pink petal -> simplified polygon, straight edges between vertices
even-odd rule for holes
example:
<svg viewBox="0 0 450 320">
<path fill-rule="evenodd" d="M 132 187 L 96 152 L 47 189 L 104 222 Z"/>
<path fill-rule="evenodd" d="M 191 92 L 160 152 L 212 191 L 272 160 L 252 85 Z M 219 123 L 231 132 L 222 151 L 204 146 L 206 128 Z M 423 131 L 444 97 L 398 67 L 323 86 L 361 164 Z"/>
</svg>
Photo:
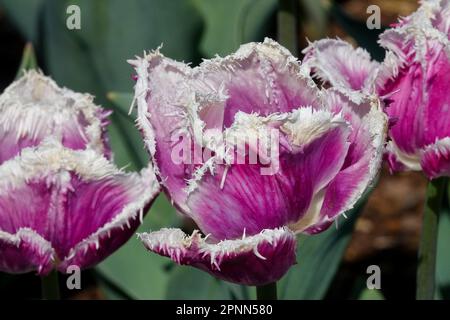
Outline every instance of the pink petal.
<svg viewBox="0 0 450 320">
<path fill-rule="evenodd" d="M 88 146 L 109 157 L 110 151 L 106 136 L 107 116 L 110 114 L 94 104 L 92 96 L 73 92 L 65 88 L 59 88 L 53 80 L 35 71 L 29 71 L 18 80 L 9 86 L 0 97 L 0 164 L 20 153 L 23 148 L 36 146 L 48 136 L 56 137 L 67 147 L 77 150 L 86 148 Z"/>
<path fill-rule="evenodd" d="M 263 116 L 279 112 L 285 112 L 304 106 L 318 106 L 317 89 L 312 87 L 310 80 L 300 74 L 300 67 L 295 58 L 285 49 L 270 39 L 266 39 L 264 43 L 251 43 L 243 46 L 235 53 L 227 57 L 205 60 L 199 67 L 191 68 L 185 64 L 176 62 L 163 56 L 158 50 L 141 59 L 129 62 L 134 65 L 139 78 L 136 84 L 135 91 L 138 108 L 138 121 L 162 184 L 177 206 L 184 212 L 190 211 L 183 205 L 188 195 L 184 192 L 185 182 L 194 172 L 195 166 L 175 163 L 171 157 L 171 151 L 178 141 L 171 138 L 183 136 L 194 146 L 205 147 L 202 143 L 202 134 L 206 134 L 208 130 L 216 130 L 221 133 L 224 128 L 231 126 L 238 112 L 255 113 Z"/>
<path fill-rule="evenodd" d="M 76 151 L 64 147 L 56 141 L 46 141 L 38 148 L 25 148 L 21 155 L 0 165 L 0 231 L 12 235 L 24 228 L 30 229 L 47 241 L 54 251 L 54 259 L 58 262 L 56 266 L 63 273 L 68 265 L 75 264 L 82 268 L 90 267 L 104 259 L 127 240 L 135 230 L 151 202 L 160 190 L 151 168 L 143 170 L 141 175 L 123 173 L 105 158 L 101 157 L 93 150 Z M 34 266 L 30 257 L 29 268 Z M 12 263 L 8 261 L 2 263 L 7 264 Z"/>
<path fill-rule="evenodd" d="M 443 176 L 450 176 L 450 137 L 440 140 L 433 144 L 426 147 L 424 150 L 421 161 L 421 165 L 425 174 L 431 179 Z"/>
<path fill-rule="evenodd" d="M 443 33 L 447 35 L 450 40 L 450 0 L 435 0 L 433 1 L 422 1 L 422 6 L 429 6 L 433 14 L 432 21 L 433 27 L 434 27 Z"/>
<path fill-rule="evenodd" d="M 55 257 L 55 253 L 50 243 L 30 228 L 19 228 L 16 233 L 12 234 L 7 233 L 0 230 L 0 271 L 11 273 L 24 273 L 32 271 L 37 271 L 38 274 L 47 274 L 52 270 Z"/>
<path fill-rule="evenodd" d="M 361 48 L 354 49 L 350 44 L 339 39 L 323 39 L 312 43 L 302 52 L 306 55 L 303 60 L 303 64 L 312 69 L 314 76 L 320 79 L 353 98 L 356 102 L 360 102 L 362 98 L 361 93 L 370 94 L 374 89 L 374 79 L 378 63 L 372 60 L 368 52 Z"/>
<path fill-rule="evenodd" d="M 135 88 L 136 97 L 138 108 L 138 124 L 143 134 L 145 143 L 152 158 L 153 165 L 161 183 L 168 194 L 179 206 L 180 211 L 185 211 L 182 206 L 186 196 L 184 190 L 186 177 L 192 169 L 183 163 L 179 164 L 172 160 L 172 148 L 178 143 L 178 137 L 185 137 L 190 144 L 194 140 L 187 128 L 188 124 L 183 106 L 193 103 L 192 92 L 185 82 L 191 71 L 188 66 L 164 57 L 157 51 L 139 60 L 129 62 L 135 65 L 138 78 Z M 177 138 L 173 141 L 172 136 Z"/>
<path fill-rule="evenodd" d="M 385 32 L 380 38 L 380 44 L 389 50 L 383 68 L 383 75 L 380 79 L 380 94 L 388 97 L 390 102 L 386 110 L 389 117 L 399 119 L 391 128 L 389 132 L 392 141 L 390 159 L 391 169 L 398 169 L 402 168 L 414 170 L 420 170 L 420 156 L 422 149 L 436 141 L 450 136 L 450 97 L 448 93 L 450 89 L 450 67 L 449 48 L 450 44 L 447 34 L 443 33 L 442 16 L 448 14 L 448 2 L 431 1 L 423 3 L 420 9 L 405 19 L 394 29 Z M 439 10 L 441 4 L 447 6 L 447 11 Z"/>
<path fill-rule="evenodd" d="M 304 231 L 310 233 L 317 233 L 329 226 L 329 222 L 334 220 L 338 216 L 346 211 L 350 210 L 362 196 L 367 189 L 374 181 L 379 171 L 381 165 L 384 147 L 387 131 L 387 118 L 378 105 L 360 105 L 353 103 L 343 95 L 329 90 L 328 98 L 333 112 L 341 112 L 346 120 L 351 124 L 352 131 L 349 137 L 350 145 L 345 161 L 339 172 L 327 186 L 324 191 L 321 207 L 315 213 L 311 211 L 311 215 L 319 215 L 314 224 Z M 363 110 L 369 110 L 364 113 L 360 112 Z"/>
<path fill-rule="evenodd" d="M 314 133 L 321 132 L 318 137 L 312 136 L 311 141 L 305 141 L 304 145 L 292 147 L 300 149 L 296 153 L 288 150 L 281 151 L 279 159 L 280 170 L 273 175 L 261 175 L 261 164 L 232 164 L 228 167 L 219 164 L 214 174 L 205 173 L 198 183 L 197 187 L 190 195 L 188 199 L 189 214 L 197 223 L 202 231 L 211 234 L 214 239 L 230 239 L 238 237 L 244 232 L 249 235 L 257 234 L 263 229 L 273 229 L 300 220 L 309 207 L 314 195 L 331 181 L 342 167 L 349 145 L 347 141 L 349 130 L 347 123 L 329 113 L 321 111 L 314 111 L 310 108 L 303 108 L 293 117 L 298 117 L 295 121 L 301 123 L 293 126 L 299 132 L 289 132 L 288 136 L 294 140 L 307 137 Z M 323 121 L 323 132 L 318 122 Z"/>
<path fill-rule="evenodd" d="M 406 68 L 404 68 L 397 77 L 388 83 L 385 88 L 385 93 L 390 93 L 389 98 L 392 101 L 386 111 L 389 117 L 394 117 L 398 119 L 397 123 L 390 129 L 390 137 L 393 139 L 400 150 L 406 153 L 413 154 L 423 143 L 424 123 L 423 119 L 425 106 L 423 102 L 423 94 L 422 85 L 423 77 L 420 63 L 415 63 Z"/>
<path fill-rule="evenodd" d="M 296 239 L 294 234 L 285 228 L 263 230 L 256 235 L 235 240 L 225 240 L 218 243 L 208 243 L 196 230 L 190 237 L 179 229 L 162 229 L 156 232 L 139 234 L 140 238 L 146 248 L 151 251 L 170 258 L 180 265 L 189 265 L 205 271 L 221 279 L 239 284 L 252 285 L 262 285 L 279 280 L 290 267 L 295 264 L 296 250 Z"/>
<path fill-rule="evenodd" d="M 393 174 L 397 172 L 406 171 L 406 169 L 405 165 L 398 160 L 396 154 L 387 148 L 384 155 L 384 159 L 387 163 L 388 164 L 390 173 Z M 386 146 L 389 147 L 389 146 L 390 145 Z"/>
<path fill-rule="evenodd" d="M 423 121 L 425 124 L 426 130 L 424 134 L 424 144 L 430 144 L 436 141 L 436 139 L 441 139 L 450 136 L 450 57 L 444 48 L 438 44 L 432 43 L 428 55 L 428 64 L 425 89 L 427 93 L 426 107 L 424 110 Z"/>
<path fill-rule="evenodd" d="M 217 87 L 224 86 L 228 98 L 225 105 L 224 113 L 224 127 L 230 127 L 237 112 L 256 113 L 262 116 L 267 116 L 276 112 L 289 112 L 301 106 L 317 106 L 317 101 L 315 93 L 309 85 L 308 79 L 300 74 L 300 65 L 290 52 L 273 40 L 266 38 L 263 43 L 251 43 L 243 45 L 233 54 L 224 58 L 218 58 L 204 61 L 197 71 L 203 74 L 205 78 Z"/>
</svg>

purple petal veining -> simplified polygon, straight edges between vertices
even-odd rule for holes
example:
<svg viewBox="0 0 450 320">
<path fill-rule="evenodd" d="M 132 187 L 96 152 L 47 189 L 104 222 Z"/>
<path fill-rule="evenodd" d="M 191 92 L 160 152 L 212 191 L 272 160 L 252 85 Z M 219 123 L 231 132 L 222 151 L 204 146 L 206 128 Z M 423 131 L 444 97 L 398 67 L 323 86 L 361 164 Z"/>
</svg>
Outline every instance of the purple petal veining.
<svg viewBox="0 0 450 320">
<path fill-rule="evenodd" d="M 9 86 L 0 96 L 0 164 L 20 153 L 23 148 L 36 146 L 48 136 L 55 136 L 67 147 L 74 149 L 92 148 L 105 155 L 109 158 L 111 154 L 106 134 L 106 127 L 109 122 L 107 118 L 110 112 L 102 109 L 93 103 L 93 96 L 77 93 L 65 88 L 61 88 L 51 79 L 36 71 L 28 71 L 20 78 Z"/>
<path fill-rule="evenodd" d="M 381 97 L 384 109 L 389 118 L 396 121 L 389 129 L 390 140 L 387 146 L 385 158 L 390 167 L 391 172 L 407 170 L 422 170 L 430 179 L 449 174 L 444 140 L 450 137 L 450 10 L 449 0 L 423 1 L 416 12 L 402 19 L 392 28 L 381 34 L 379 43 L 387 50 L 383 63 L 372 62 L 369 55 L 359 49 L 354 49 L 348 44 L 340 40 L 325 39 L 312 43 L 305 51 L 305 63 L 311 70 L 314 75 L 346 95 L 353 101 L 361 102 L 361 93 L 356 88 L 370 95 L 375 92 Z M 360 68 L 354 67 L 360 64 Z"/>
<path fill-rule="evenodd" d="M 76 265 L 82 268 L 90 267 L 101 261 L 126 241 L 134 232 L 147 209 L 159 190 L 153 171 L 149 168 L 142 171 L 140 175 L 136 173 L 123 173 L 105 158 L 92 150 L 73 150 L 65 147 L 56 140 L 46 139 L 37 147 L 24 148 L 20 155 L 3 163 L 0 168 L 0 267 L 7 272 L 25 272 L 35 270 L 43 275 L 55 267 L 63 273 L 69 265 Z"/>
<path fill-rule="evenodd" d="M 364 79 L 376 65 L 369 61 L 365 67 L 340 65 L 341 70 L 361 73 L 353 79 L 344 79 L 352 88 L 353 95 L 341 92 L 338 88 L 319 88 L 310 76 L 312 63 L 301 64 L 287 50 L 272 40 L 267 39 L 262 43 L 250 43 L 242 46 L 234 53 L 226 57 L 206 60 L 197 67 L 193 68 L 165 57 L 157 50 L 131 61 L 138 75 L 135 91 L 138 111 L 138 121 L 159 180 L 168 195 L 180 210 L 195 221 L 207 239 L 197 231 L 191 236 L 186 236 L 181 230 L 165 229 L 140 236 L 147 249 L 168 257 L 180 264 L 187 264 L 201 269 L 228 281 L 250 285 L 259 285 L 278 280 L 295 262 L 295 233 L 316 233 L 324 230 L 345 211 L 351 209 L 375 178 L 381 162 L 387 126 L 387 119 L 374 92 L 369 92 L 369 82 Z M 188 140 L 186 154 L 197 148 L 211 156 L 198 162 L 173 161 L 173 150 L 180 148 L 181 140 L 171 138 L 177 134 Z M 274 130 L 278 139 L 266 155 L 260 148 Z M 244 163 L 238 163 L 238 152 L 243 152 Z M 367 56 L 362 51 L 356 55 L 363 60 Z M 251 162 L 252 153 L 257 154 L 258 161 Z M 339 55 L 345 55 L 348 49 L 344 47 Z M 262 174 L 269 169 L 275 169 L 269 174 Z M 336 59 L 332 62 L 336 67 L 340 62 Z"/>
<path fill-rule="evenodd" d="M 64 88 L 59 88 L 51 79 L 36 71 L 29 71 L 7 88 L 0 98 L 0 272 L 21 273 L 33 271 L 44 276 L 54 269 L 64 273 L 70 265 L 86 268 L 96 265 L 127 241 L 135 231 L 160 189 L 151 165 L 139 173 L 124 173 L 113 164 L 106 134 L 107 117 L 109 113 L 94 104 L 92 96 L 76 93 Z"/>
<path fill-rule="evenodd" d="M 147 249 L 161 255 L 169 257 L 179 264 L 194 266 L 224 280 L 249 285 L 261 285 L 278 280 L 295 262 L 296 239 L 294 233 L 286 228 L 266 229 L 256 235 L 239 239 L 222 241 L 216 244 L 208 244 L 196 230 L 190 237 L 179 229 L 162 229 L 156 232 L 140 234 L 140 238 Z"/>
</svg>

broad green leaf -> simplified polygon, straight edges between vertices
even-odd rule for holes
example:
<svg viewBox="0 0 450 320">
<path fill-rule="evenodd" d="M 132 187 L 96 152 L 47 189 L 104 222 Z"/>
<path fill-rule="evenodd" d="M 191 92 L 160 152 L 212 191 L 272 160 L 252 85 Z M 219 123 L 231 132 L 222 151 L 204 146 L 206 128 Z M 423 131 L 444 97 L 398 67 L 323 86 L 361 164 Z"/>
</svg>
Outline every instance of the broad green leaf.
<svg viewBox="0 0 450 320">
<path fill-rule="evenodd" d="M 18 71 L 16 75 L 16 79 L 17 79 L 23 75 L 24 71 L 32 70 L 33 69 L 37 69 L 38 67 L 35 54 L 32 43 L 27 43 L 24 49 L 22 58 Z"/>
<path fill-rule="evenodd" d="M 19 29 L 23 35 L 27 40 L 35 42 L 38 41 L 38 26 L 39 16 L 41 12 L 42 6 L 46 0 L 0 0 L 0 7 L 4 8 L 14 23 Z"/>
<path fill-rule="evenodd" d="M 437 288 L 441 297 L 444 299 L 450 299 L 450 211 L 448 207 L 440 214 L 439 229 L 438 240 L 436 273 L 437 281 Z"/>
<path fill-rule="evenodd" d="M 194 299 L 226 299 L 241 300 L 256 299 L 255 288 L 222 281 L 212 276 L 205 272 L 195 268 L 187 266 L 177 266 L 179 265 L 173 267 L 170 273 L 170 278 L 167 290 L 166 299 L 185 299 L 189 300 Z"/>
<path fill-rule="evenodd" d="M 113 109 L 122 115 L 129 118 L 132 122 L 135 117 L 135 113 L 132 112 L 135 110 L 131 110 L 131 106 L 133 99 L 134 95 L 133 93 L 125 92 L 108 92 L 107 97 L 113 104 Z M 132 111 L 131 113 L 130 115 L 130 111 Z"/>
<path fill-rule="evenodd" d="M 142 244 L 136 237 L 132 237 L 124 246 L 98 266 L 97 270 L 107 278 L 118 286 L 130 296 L 136 299 L 163 299 L 166 293 L 166 288 L 169 281 L 169 276 L 168 269 L 173 263 L 168 259 L 147 251 Z M 147 232 L 151 230 L 157 230 L 163 227 L 173 226 L 178 224 L 178 219 L 173 208 L 167 200 L 165 196 L 161 194 L 157 199 L 137 232 Z"/>
<path fill-rule="evenodd" d="M 44 43 L 46 63 L 52 76 L 61 84 L 76 90 L 89 92 L 97 96 L 97 101 L 107 106 L 106 93 L 112 89 L 132 92 L 133 82 L 131 78 L 133 70 L 125 61 L 137 54 L 143 54 L 143 50 L 156 48 L 166 39 L 164 51 L 174 58 L 191 60 L 195 58 L 196 52 L 193 39 L 197 37 L 199 22 L 196 12 L 188 3 L 180 0 L 167 2 L 135 0 L 130 1 L 106 0 L 91 1 L 87 0 L 71 1 L 61 1 L 49 0 L 45 7 Z M 147 161 L 142 142 L 133 122 L 125 115 L 117 112 L 112 117 L 112 135 L 111 142 L 119 166 L 132 164 L 132 168 L 141 168 Z M 65 23 L 66 16 L 65 9 L 69 3 L 79 5 L 81 12 L 81 30 L 67 30 Z M 170 15 L 179 15 L 185 27 L 181 28 L 171 24 Z M 125 22 L 128 28 L 122 27 Z"/>
<path fill-rule="evenodd" d="M 328 19 L 328 14 L 324 4 L 322 1 L 312 0 L 300 0 L 301 8 L 300 16 L 301 22 L 306 30 L 309 40 L 314 40 L 323 38 L 326 35 Z"/>
<path fill-rule="evenodd" d="M 297 245 L 297 260 L 298 264 L 292 267 L 289 271 L 281 280 L 278 285 L 279 295 L 280 299 L 323 299 L 338 268 L 346 248 L 351 237 L 355 221 L 365 201 L 361 200 L 359 204 L 352 210 L 346 213 L 349 219 L 339 218 L 339 227 L 331 226 L 326 232 L 312 236 L 300 235 Z"/>
<path fill-rule="evenodd" d="M 201 42 L 201 51 L 205 56 L 210 57 L 217 55 L 225 55 L 235 51 L 241 44 L 252 41 L 262 40 L 269 32 L 271 25 L 270 19 L 275 12 L 277 3 L 277 0 L 194 0 L 194 3 L 201 13 L 205 21 L 205 30 Z"/>
<path fill-rule="evenodd" d="M 205 272 L 188 266 L 175 266 L 170 275 L 170 279 L 167 290 L 166 299 L 172 299 L 179 300 L 186 299 L 190 300 L 213 299 L 230 299 L 231 297 L 229 288 L 225 284 L 225 283 L 211 276 Z"/>
<path fill-rule="evenodd" d="M 385 300 L 384 296 L 380 290 L 372 289 L 365 288 L 360 294 L 360 295 L 358 298 L 358 300 Z"/>
<path fill-rule="evenodd" d="M 104 296 L 106 300 L 122 300 L 125 298 L 121 295 L 116 291 L 104 283 L 98 280 L 100 289 Z"/>
<path fill-rule="evenodd" d="M 130 109 L 133 94 L 129 93 L 108 92 L 107 97 L 112 103 L 112 107 L 115 113 L 111 116 L 113 123 L 113 125 L 109 127 L 109 134 L 112 148 L 115 152 L 115 162 L 121 167 L 125 167 L 129 170 L 137 170 L 145 166 L 148 161 L 148 156 L 140 135 L 134 124 L 135 114 L 129 115 L 127 109 Z"/>
<path fill-rule="evenodd" d="M 76 1 L 58 1 L 59 12 L 63 11 L 67 4 L 77 3 L 81 10 L 81 30 L 64 30 L 88 52 L 93 66 L 106 89 L 117 91 L 132 91 L 133 82 L 131 76 L 134 71 L 126 61 L 138 55 L 142 56 L 145 50 L 152 50 L 163 44 L 163 52 L 175 60 L 198 61 L 195 40 L 200 36 L 201 28 L 201 19 L 196 10 L 189 1 L 179 0 L 166 1 L 150 0 L 131 0 L 127 1 L 117 0 L 80 0 Z M 59 57 L 65 62 L 64 57 Z"/>
<path fill-rule="evenodd" d="M 222 281 L 222 282 L 229 291 L 229 292 L 231 299 L 236 300 L 255 300 L 256 298 L 256 287 L 251 287 L 243 285 L 239 285 L 232 283 L 224 281 Z"/>
</svg>

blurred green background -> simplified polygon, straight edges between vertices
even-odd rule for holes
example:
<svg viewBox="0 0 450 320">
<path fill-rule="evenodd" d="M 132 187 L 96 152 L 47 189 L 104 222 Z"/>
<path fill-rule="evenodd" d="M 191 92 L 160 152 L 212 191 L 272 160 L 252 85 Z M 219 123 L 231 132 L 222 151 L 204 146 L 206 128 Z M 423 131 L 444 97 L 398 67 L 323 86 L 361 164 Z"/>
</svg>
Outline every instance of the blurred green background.
<svg viewBox="0 0 450 320">
<path fill-rule="evenodd" d="M 202 59 L 231 53 L 243 43 L 263 40 L 265 36 L 277 38 L 277 15 L 279 4 L 277 0 L 71 0 L 0 0 L 0 90 L 4 89 L 14 78 L 20 63 L 21 53 L 26 42 L 31 42 L 35 50 L 39 67 L 63 86 L 95 95 L 97 103 L 114 111 L 111 117 L 110 136 L 116 163 L 121 167 L 128 165 L 127 170 L 138 170 L 147 163 L 148 157 L 134 122 L 135 114 L 128 115 L 133 90 L 132 69 L 125 61 L 163 44 L 162 53 L 172 58 L 198 64 Z M 357 299 L 414 298 L 415 243 L 406 254 L 401 247 L 379 248 L 369 255 L 362 248 L 358 254 L 358 228 L 354 231 L 356 218 L 364 211 L 372 225 L 386 221 L 370 217 L 374 214 L 364 200 L 344 219 L 340 219 L 339 228 L 333 227 L 318 236 L 298 238 L 298 262 L 279 283 L 279 298 L 284 299 L 297 299 L 348 298 Z M 128 243 L 93 270 L 83 272 L 83 291 L 64 291 L 65 298 L 86 299 L 246 299 L 255 297 L 254 289 L 222 282 L 194 268 L 176 266 L 170 260 L 147 252 L 136 238 L 131 238 Z M 306 37 L 312 40 L 328 36 L 339 36 L 366 48 L 377 59 L 383 59 L 383 52 L 375 42 L 381 30 L 368 30 L 365 25 L 367 1 L 335 1 L 299 0 L 299 22 L 296 31 L 300 49 L 307 44 Z M 0 297 L 39 298 L 39 279 L 33 275 L 12 275 L 0 274 Z M 189 228 L 190 222 L 181 219 L 162 194 L 153 206 L 140 229 L 146 231 L 171 226 Z M 441 221 L 438 298 L 450 298 L 450 220 L 448 211 Z M 405 15 L 416 9 L 415 1 L 399 1 L 370 1 L 381 6 L 383 11 L 382 21 L 385 28 L 400 14 Z M 366 269 L 370 263 L 383 265 L 388 281 L 382 278 L 382 291 L 365 289 Z M 66 26 L 67 6 L 77 4 L 81 10 L 81 30 L 69 30 Z M 411 211 L 420 219 L 421 206 L 417 204 Z M 369 236 L 360 238 L 369 242 L 377 239 L 369 231 Z M 348 248 L 352 235 L 356 244 Z M 412 183 L 417 176 L 403 182 Z M 373 210 L 381 210 L 375 202 Z M 401 219 L 408 213 L 402 209 Z M 417 191 L 419 200 L 423 189 Z"/>
</svg>

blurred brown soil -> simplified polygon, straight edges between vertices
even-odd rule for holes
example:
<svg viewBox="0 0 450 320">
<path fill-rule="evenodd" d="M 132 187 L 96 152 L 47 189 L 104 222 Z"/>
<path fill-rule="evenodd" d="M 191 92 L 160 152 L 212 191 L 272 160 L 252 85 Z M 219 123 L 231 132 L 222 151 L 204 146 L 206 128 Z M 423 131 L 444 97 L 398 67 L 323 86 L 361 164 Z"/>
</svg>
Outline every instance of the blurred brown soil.
<svg viewBox="0 0 450 320">
<path fill-rule="evenodd" d="M 363 260 L 379 251 L 384 250 L 398 249 L 406 253 L 416 254 L 420 235 L 421 221 L 427 181 L 421 173 L 415 172 L 408 172 L 390 175 L 387 168 L 383 168 L 378 184 L 370 196 L 367 204 L 362 214 L 357 221 L 352 239 L 345 255 L 344 261 L 349 262 L 355 262 L 359 260 Z"/>
<path fill-rule="evenodd" d="M 418 6 L 418 1 L 414 0 L 343 0 L 334 2 L 339 3 L 343 11 L 350 17 L 363 23 L 366 21 L 370 14 L 369 15 L 366 11 L 369 5 L 376 5 L 380 7 L 381 23 L 382 27 L 388 27 L 399 20 L 397 18 L 407 16 L 416 10 Z M 338 37 L 356 45 L 355 40 L 348 35 L 342 28 L 340 25 L 331 19 L 330 23 L 329 23 L 326 36 L 333 38 L 334 37 Z M 329 0 L 324 0 L 323 3 L 329 3 Z"/>
<path fill-rule="evenodd" d="M 351 0 L 349 1 L 340 1 L 345 12 L 352 17 L 357 20 L 365 22 L 368 16 L 366 12 L 367 8 L 371 5 L 376 5 L 380 7 L 381 17 L 381 21 L 382 25 L 387 26 L 396 21 L 399 16 L 406 16 L 416 10 L 418 6 L 418 0 Z"/>
<path fill-rule="evenodd" d="M 390 175 L 387 168 L 383 168 L 377 187 L 371 195 L 367 205 L 362 215 L 357 221 L 355 233 L 345 256 L 345 261 L 350 262 L 362 260 L 380 250 L 398 249 L 403 251 L 415 253 L 417 249 L 420 232 L 422 208 L 425 195 L 426 180 L 421 174 L 412 172 Z M 340 2 L 343 10 L 351 17 L 364 22 L 368 16 L 366 10 L 369 5 L 376 5 L 380 7 L 382 25 L 387 26 L 397 21 L 399 16 L 406 16 L 417 9 L 418 4 L 417 0 L 349 0 Z M 336 23 L 331 23 L 329 33 L 345 38 L 352 41 Z"/>
</svg>

